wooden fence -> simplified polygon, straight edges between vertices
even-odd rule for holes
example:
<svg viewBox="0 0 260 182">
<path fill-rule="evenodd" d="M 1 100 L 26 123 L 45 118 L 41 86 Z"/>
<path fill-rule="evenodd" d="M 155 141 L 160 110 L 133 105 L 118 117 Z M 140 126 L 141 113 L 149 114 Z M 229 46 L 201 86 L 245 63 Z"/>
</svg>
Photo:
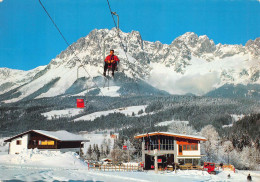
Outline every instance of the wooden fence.
<svg viewBox="0 0 260 182">
<path fill-rule="evenodd" d="M 191 164 L 187 163 L 189 164 L 181 165 L 178 167 L 182 170 L 201 170 L 204 168 L 201 166 L 195 166 Z"/>
<path fill-rule="evenodd" d="M 89 168 L 89 169 L 103 171 L 124 171 L 128 172 L 133 171 L 143 171 L 143 168 L 139 166 L 133 165 L 91 165 L 90 163 Z"/>
</svg>

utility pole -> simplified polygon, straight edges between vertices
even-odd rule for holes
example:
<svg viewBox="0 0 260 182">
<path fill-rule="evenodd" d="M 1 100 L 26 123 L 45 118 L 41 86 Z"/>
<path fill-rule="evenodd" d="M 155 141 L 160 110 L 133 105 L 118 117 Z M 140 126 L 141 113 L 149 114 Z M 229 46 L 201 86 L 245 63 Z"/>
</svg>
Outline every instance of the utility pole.
<svg viewBox="0 0 260 182">
<path fill-rule="evenodd" d="M 130 140 L 128 136 L 124 135 L 121 136 L 127 137 L 128 141 L 127 142 L 127 148 L 128 160 L 128 164 L 130 161 L 130 150 L 129 152 L 130 148 Z"/>
</svg>

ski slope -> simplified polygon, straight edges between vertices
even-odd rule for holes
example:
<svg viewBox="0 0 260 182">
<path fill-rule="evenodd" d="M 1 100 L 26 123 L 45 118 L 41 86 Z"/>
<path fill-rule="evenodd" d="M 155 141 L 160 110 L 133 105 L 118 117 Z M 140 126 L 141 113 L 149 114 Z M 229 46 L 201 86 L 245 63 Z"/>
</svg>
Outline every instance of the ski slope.
<svg viewBox="0 0 260 182">
<path fill-rule="evenodd" d="M 117 97 L 120 97 L 120 95 L 117 91 L 121 88 L 118 86 L 111 86 L 107 87 L 103 87 L 105 88 L 101 87 L 100 89 L 100 93 L 97 95 L 102 96 Z"/>
<path fill-rule="evenodd" d="M 77 115 L 85 111 L 83 109 L 75 108 L 67 108 L 69 109 L 59 110 L 55 110 L 48 112 L 43 113 L 40 115 L 42 115 L 48 119 L 49 120 L 51 120 L 53 118 L 70 117 L 72 117 Z"/>
<path fill-rule="evenodd" d="M 92 121 L 99 117 L 104 116 L 106 116 L 112 113 L 121 113 L 126 115 L 127 116 L 132 116 L 132 113 L 134 113 L 136 117 L 145 115 L 145 113 L 138 115 L 138 112 L 141 110 L 145 111 L 145 107 L 146 109 L 147 105 L 142 105 L 140 106 L 132 106 L 123 108 L 119 108 L 112 110 L 95 112 L 90 114 L 85 115 L 74 120 L 75 121 L 83 120 L 87 120 Z M 83 113 L 84 111 L 83 109 L 75 108 L 66 108 L 68 109 L 59 110 L 55 110 L 43 113 L 40 114 L 45 117 L 49 120 L 56 118 L 54 119 L 65 117 L 73 117 Z"/>
<path fill-rule="evenodd" d="M 172 120 L 170 121 L 164 121 L 157 124 L 154 126 L 166 126 L 170 125 L 174 123 L 181 124 L 179 123 L 187 125 L 189 124 L 189 121 L 182 121 Z"/>
<path fill-rule="evenodd" d="M 96 112 L 86 115 L 80 117 L 74 120 L 74 122 L 82 120 L 91 121 L 95 120 L 97 118 L 102 116 L 106 116 L 112 113 L 121 113 L 126 115 L 127 116 L 132 116 L 132 113 L 134 113 L 137 117 L 141 115 L 138 115 L 138 112 L 141 110 L 145 111 L 145 107 L 146 109 L 147 105 L 142 105 L 140 106 L 133 106 L 122 108 L 120 108 L 112 110 Z"/>
</svg>

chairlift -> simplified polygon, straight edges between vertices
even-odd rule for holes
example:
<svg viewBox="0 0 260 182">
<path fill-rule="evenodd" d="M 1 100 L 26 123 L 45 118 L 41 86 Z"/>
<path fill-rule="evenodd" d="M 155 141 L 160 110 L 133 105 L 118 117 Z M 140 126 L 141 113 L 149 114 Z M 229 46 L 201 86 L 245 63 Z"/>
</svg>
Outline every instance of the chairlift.
<svg viewBox="0 0 260 182">
<path fill-rule="evenodd" d="M 85 108 L 85 104 L 84 99 L 76 99 L 77 107 L 78 108 Z"/>
</svg>

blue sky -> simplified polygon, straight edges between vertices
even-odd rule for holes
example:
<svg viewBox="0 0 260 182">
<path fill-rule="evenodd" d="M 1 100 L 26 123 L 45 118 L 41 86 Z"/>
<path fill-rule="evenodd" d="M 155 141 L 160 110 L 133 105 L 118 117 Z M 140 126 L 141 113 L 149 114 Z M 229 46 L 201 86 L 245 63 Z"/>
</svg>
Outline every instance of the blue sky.
<svg viewBox="0 0 260 182">
<path fill-rule="evenodd" d="M 122 31 L 127 32 L 135 30 L 140 32 L 144 40 L 153 41 L 158 41 L 169 44 L 177 37 L 187 32 L 194 32 L 199 35 L 206 35 L 216 43 L 229 44 L 244 44 L 250 39 L 254 39 L 260 36 L 260 2 L 257 0 L 130 0 L 110 0 L 111 9 L 120 15 L 120 27 Z M 62 51 L 68 46 L 65 43 L 45 13 L 37 0 L 0 0 L 0 67 L 6 67 L 16 69 L 29 70 L 41 65 L 46 65 Z M 105 28 L 112 29 L 114 25 L 108 7 L 106 0 L 41 0 L 70 44 L 76 41 L 81 37 L 88 35 L 91 30 Z"/>
</svg>

